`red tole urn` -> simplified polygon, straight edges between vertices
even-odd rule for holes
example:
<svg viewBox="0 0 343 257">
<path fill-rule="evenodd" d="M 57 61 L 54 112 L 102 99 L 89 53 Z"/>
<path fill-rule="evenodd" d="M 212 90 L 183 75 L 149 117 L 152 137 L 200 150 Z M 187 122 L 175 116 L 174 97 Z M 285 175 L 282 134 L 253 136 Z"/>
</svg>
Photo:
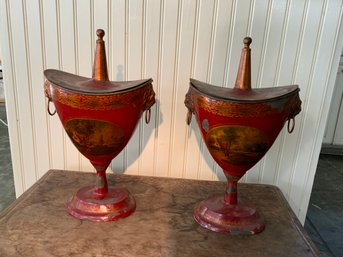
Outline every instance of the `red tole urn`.
<svg viewBox="0 0 343 257">
<path fill-rule="evenodd" d="M 155 94 L 152 87 L 152 79 L 133 81 L 115 82 L 109 81 L 107 69 L 105 46 L 103 39 L 105 31 L 98 29 L 92 78 L 83 77 L 57 70 L 48 69 L 44 71 L 46 81 L 44 86 L 45 94 L 48 99 L 48 113 L 53 116 L 49 104 L 53 102 L 58 115 L 68 136 L 76 147 L 92 164 L 96 170 L 96 181 L 95 186 L 87 186 L 80 189 L 67 201 L 67 209 L 69 213 L 77 218 L 98 221 L 111 221 L 128 216 L 134 212 L 136 205 L 133 197 L 128 190 L 118 185 L 109 187 L 107 181 L 105 172 L 114 157 L 118 155 L 127 144 L 133 133 L 143 112 L 146 111 L 145 121 L 150 122 L 150 108 L 155 102 Z"/>
<path fill-rule="evenodd" d="M 271 88 L 251 89 L 251 63 L 250 50 L 251 38 L 246 37 L 244 41 L 239 68 L 235 85 L 232 89 L 210 85 L 191 78 L 189 90 L 186 95 L 185 104 L 188 109 L 187 121 L 190 125 L 192 114 L 194 114 L 204 141 L 211 155 L 222 169 L 228 181 L 225 194 L 217 196 L 212 196 L 196 205 L 193 212 L 195 220 L 202 226 L 213 231 L 234 234 L 255 234 L 263 231 L 265 224 L 264 218 L 254 205 L 237 196 L 237 183 L 241 177 L 263 157 L 272 145 L 287 120 L 288 122 L 288 132 L 292 132 L 294 128 L 294 119 L 301 109 L 301 102 L 299 98 L 299 89 L 297 85 L 284 86 Z"/>
</svg>

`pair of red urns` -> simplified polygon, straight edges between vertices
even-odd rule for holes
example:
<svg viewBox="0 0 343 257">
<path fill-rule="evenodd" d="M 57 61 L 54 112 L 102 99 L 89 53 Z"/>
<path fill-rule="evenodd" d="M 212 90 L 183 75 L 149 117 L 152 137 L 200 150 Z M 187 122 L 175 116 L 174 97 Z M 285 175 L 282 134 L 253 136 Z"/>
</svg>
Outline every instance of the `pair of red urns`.
<svg viewBox="0 0 343 257">
<path fill-rule="evenodd" d="M 295 85 L 271 88 L 251 89 L 250 38 L 245 38 L 235 85 L 232 89 L 214 86 L 192 79 L 185 101 L 188 110 L 187 123 L 190 124 L 192 115 L 194 114 L 206 146 L 214 159 L 223 170 L 228 181 L 225 193 L 219 196 L 211 196 L 207 199 L 196 204 L 193 211 L 195 220 L 202 226 L 213 231 L 234 234 L 255 234 L 261 232 L 265 226 L 264 219 L 252 204 L 237 198 L 237 182 L 245 173 L 261 159 L 271 146 L 287 120 L 288 122 L 288 131 L 292 132 L 294 125 L 294 117 L 301 111 L 301 102 L 299 98 L 299 88 Z M 126 217 L 133 213 L 136 207 L 134 198 L 125 188 L 118 186 L 108 187 L 105 171 L 114 157 L 119 154 L 127 144 L 143 112 L 147 123 L 150 119 L 150 108 L 155 102 L 155 94 L 152 87 L 152 79 L 135 81 L 115 82 L 109 81 L 108 75 L 104 42 L 104 30 L 98 29 L 96 47 L 92 78 L 87 78 L 57 70 L 44 70 L 46 81 L 44 86 L 45 94 L 48 99 L 48 112 L 52 115 L 49 104 L 53 102 L 59 117 L 70 139 L 77 148 L 92 164 L 96 170 L 96 185 L 84 187 L 78 190 L 67 203 L 67 211 L 76 218 L 100 221 L 111 221 Z"/>
</svg>

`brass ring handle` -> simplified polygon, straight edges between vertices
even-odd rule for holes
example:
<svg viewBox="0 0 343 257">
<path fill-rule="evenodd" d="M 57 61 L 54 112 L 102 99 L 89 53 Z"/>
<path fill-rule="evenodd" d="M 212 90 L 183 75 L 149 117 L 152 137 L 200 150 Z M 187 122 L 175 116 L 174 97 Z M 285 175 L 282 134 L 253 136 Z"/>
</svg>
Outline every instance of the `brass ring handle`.
<svg viewBox="0 0 343 257">
<path fill-rule="evenodd" d="M 293 117 L 289 119 L 288 120 L 287 129 L 288 133 L 292 133 L 295 127 L 295 118 Z M 291 121 L 292 119 L 292 124 L 290 128 L 290 125 Z"/>
<path fill-rule="evenodd" d="M 52 102 L 50 98 L 48 98 L 47 111 L 48 112 L 50 116 L 52 116 L 56 114 L 56 108 L 53 113 L 52 111 L 51 113 L 50 108 L 50 102 Z"/>
<path fill-rule="evenodd" d="M 146 110 L 145 113 L 145 121 L 147 125 L 150 121 L 151 117 L 151 109 L 150 108 Z"/>
<path fill-rule="evenodd" d="M 192 118 L 192 113 L 189 109 L 188 111 L 186 121 L 188 126 L 189 125 L 190 125 Z"/>
</svg>

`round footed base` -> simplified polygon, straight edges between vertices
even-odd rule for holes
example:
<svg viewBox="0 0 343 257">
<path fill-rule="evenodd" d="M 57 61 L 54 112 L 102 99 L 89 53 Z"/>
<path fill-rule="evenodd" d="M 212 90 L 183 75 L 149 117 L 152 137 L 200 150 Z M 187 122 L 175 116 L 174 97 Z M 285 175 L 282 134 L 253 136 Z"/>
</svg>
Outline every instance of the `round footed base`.
<svg viewBox="0 0 343 257">
<path fill-rule="evenodd" d="M 195 206 L 193 211 L 195 220 L 203 227 L 210 230 L 217 232 L 227 233 L 232 235 L 249 234 L 256 234 L 262 232 L 265 227 L 265 223 L 263 217 L 259 214 L 254 206 L 241 200 L 240 199 L 236 205 L 231 205 L 224 202 L 224 196 L 213 196 L 200 202 Z"/>
<path fill-rule="evenodd" d="M 79 219 L 86 219 L 94 221 L 112 221 L 129 216 L 129 215 L 135 211 L 136 206 L 135 201 L 132 195 L 125 188 L 115 187 L 109 187 L 108 191 L 105 195 L 101 195 L 95 192 L 95 188 L 91 186 L 85 187 L 78 190 L 67 203 L 66 206 L 69 213 L 73 216 Z"/>
</svg>

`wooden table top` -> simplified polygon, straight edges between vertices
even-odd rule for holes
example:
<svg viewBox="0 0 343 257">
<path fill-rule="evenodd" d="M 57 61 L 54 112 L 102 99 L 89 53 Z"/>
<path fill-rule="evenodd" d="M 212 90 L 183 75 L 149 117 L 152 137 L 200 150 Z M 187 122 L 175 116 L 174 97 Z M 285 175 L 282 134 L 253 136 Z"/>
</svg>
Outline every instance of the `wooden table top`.
<svg viewBox="0 0 343 257">
<path fill-rule="evenodd" d="M 176 179 L 152 177 L 108 174 L 109 185 L 116 184 L 126 187 L 136 199 L 137 209 L 130 217 L 112 222 L 95 222 L 84 220 L 79 220 L 69 215 L 66 210 L 65 204 L 69 197 L 81 187 L 95 184 L 95 173 L 90 173 L 55 170 L 50 170 L 36 183 L 10 206 L 0 214 L 0 256 L 117 256 L 124 257 L 157 256 L 170 257 L 189 256 L 194 257 L 219 256 L 270 256 L 277 257 L 288 256 L 319 256 L 318 252 L 304 231 L 279 189 L 273 186 L 252 184 L 238 184 L 239 196 L 248 199 L 256 205 L 264 216 L 266 221 L 266 229 L 258 235 L 250 235 L 233 236 L 212 232 L 201 227 L 193 220 L 192 209 L 196 202 L 205 199 L 210 195 L 223 193 L 226 185 L 222 182 Z"/>
</svg>

